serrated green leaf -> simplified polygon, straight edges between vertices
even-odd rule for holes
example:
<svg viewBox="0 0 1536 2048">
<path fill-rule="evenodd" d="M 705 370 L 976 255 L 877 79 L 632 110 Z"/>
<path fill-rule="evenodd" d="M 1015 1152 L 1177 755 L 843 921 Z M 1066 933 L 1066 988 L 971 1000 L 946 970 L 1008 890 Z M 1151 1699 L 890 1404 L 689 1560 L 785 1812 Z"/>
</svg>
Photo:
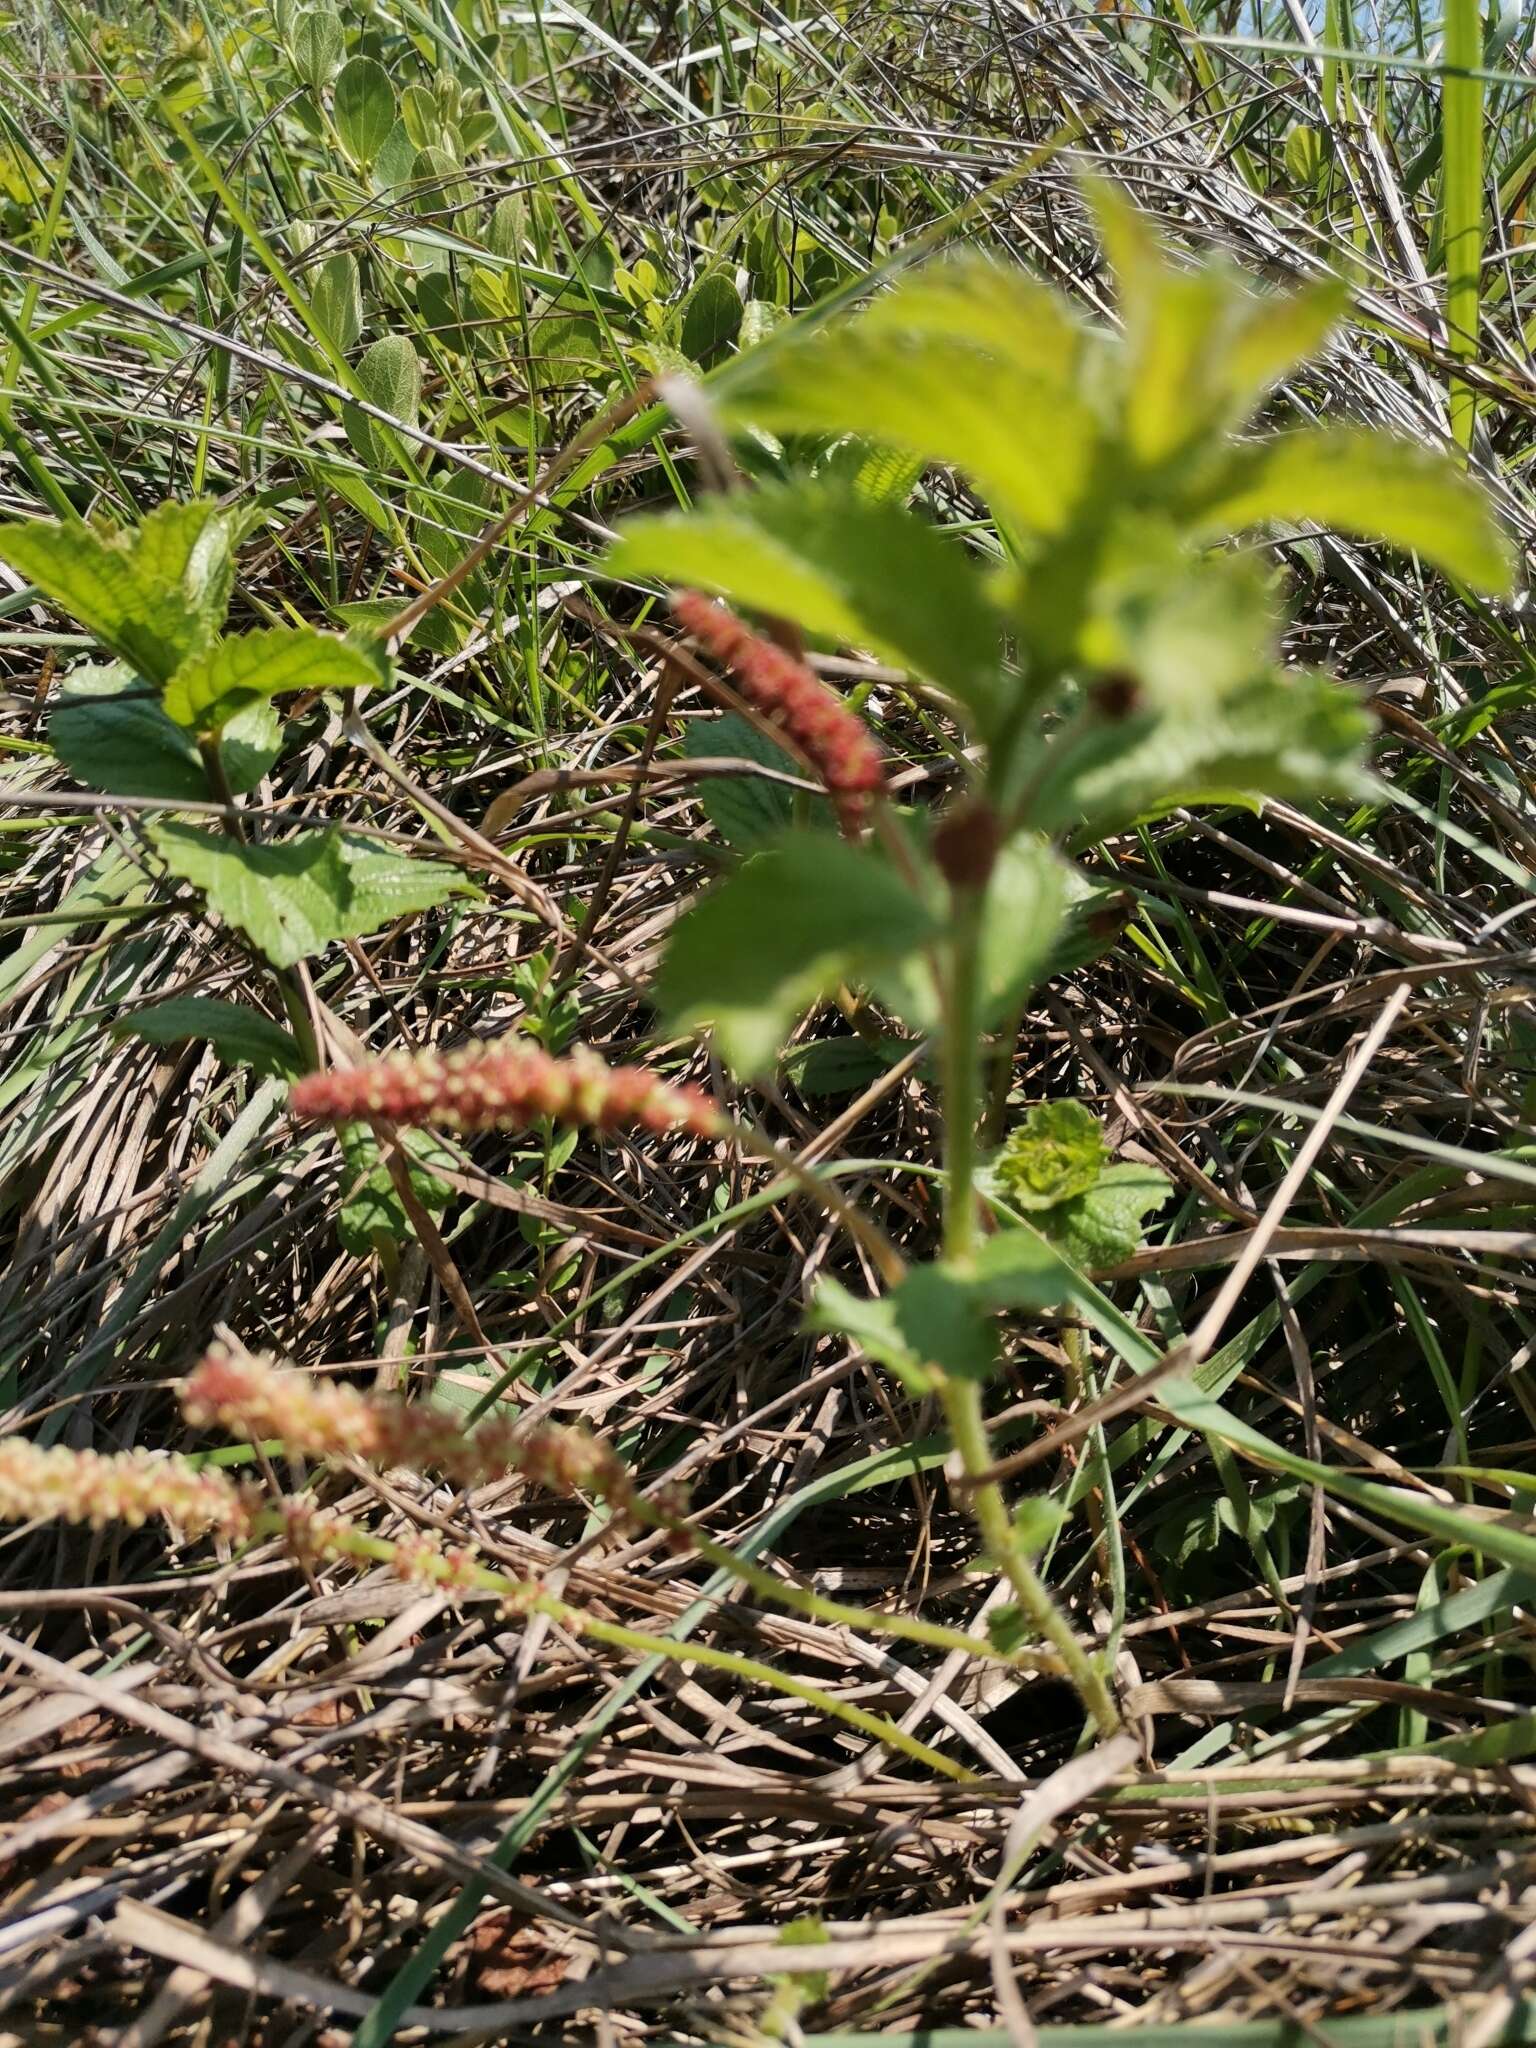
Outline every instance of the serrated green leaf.
<svg viewBox="0 0 1536 2048">
<path fill-rule="evenodd" d="M 848 1336 L 872 1359 L 890 1369 L 915 1396 L 932 1392 L 937 1383 L 936 1375 L 913 1350 L 898 1325 L 895 1307 L 891 1297 L 864 1298 L 855 1296 L 833 1278 L 822 1277 L 806 1319 L 807 1330 Z"/>
<path fill-rule="evenodd" d="M 797 832 L 752 857 L 683 917 L 669 942 L 656 989 L 659 1005 L 678 1029 L 712 1025 L 723 1057 L 741 1073 L 768 1069 L 795 1015 L 841 980 L 903 956 L 935 935 L 939 924 L 931 910 L 875 852 L 821 833 Z"/>
<path fill-rule="evenodd" d="M 252 702 L 296 690 L 328 691 L 368 687 L 378 679 L 375 665 L 362 650 L 337 636 L 304 626 L 260 629 L 218 643 L 185 661 L 168 681 L 164 695 L 165 712 L 181 727 L 202 733 L 216 732 L 236 712 Z"/>
<path fill-rule="evenodd" d="M 1498 594 L 1510 589 L 1514 558 L 1485 493 L 1462 468 L 1442 453 L 1361 428 L 1302 429 L 1238 448 L 1221 470 L 1184 508 L 1197 536 L 1216 537 L 1276 523 L 1307 521 L 1413 552 L 1472 587 Z"/>
<path fill-rule="evenodd" d="M 1099 443 L 1100 421 L 1082 391 L 1054 376 L 1031 374 L 945 334 L 907 334 L 847 325 L 767 353 L 761 372 L 733 387 L 722 409 L 736 423 L 784 432 L 854 433 L 930 461 L 951 464 L 969 474 L 997 515 L 1026 536 L 1058 534 L 1069 525 L 1089 486 Z"/>
<path fill-rule="evenodd" d="M 374 849 L 333 829 L 314 831 L 280 845 L 244 845 L 222 834 L 177 821 L 164 821 L 150 827 L 150 837 L 169 870 L 201 891 L 211 913 L 241 931 L 274 966 L 285 967 L 322 950 L 333 939 L 365 935 L 398 916 L 430 908 L 471 887 L 458 871 L 438 863 L 406 860 Z"/>
<path fill-rule="evenodd" d="M 1033 822 L 1045 831 L 1074 830 L 1087 839 L 1194 804 L 1251 802 L 1263 796 L 1315 797 L 1361 795 L 1365 786 L 1361 756 L 1373 722 L 1348 689 L 1315 672 L 1301 671 L 1291 676 L 1262 676 L 1199 716 L 1142 717 L 1104 726 L 1068 749 L 1032 806 Z"/>
<path fill-rule="evenodd" d="M 1085 1105 L 1066 1098 L 1034 1105 L 1007 1137 L 994 1167 L 995 1179 L 1012 1206 L 1027 1213 L 1047 1210 L 1090 1189 L 1099 1179 L 1108 1155 L 1102 1127 Z"/>
<path fill-rule="evenodd" d="M 229 1064 L 247 1066 L 262 1074 L 296 1075 L 304 1069 L 303 1055 L 291 1033 L 261 1013 L 246 1006 L 213 998 L 183 997 L 168 1000 L 119 1019 L 114 1028 L 121 1035 L 136 1037 L 160 1046 L 195 1039 L 208 1040 Z"/>
<path fill-rule="evenodd" d="M 864 647 L 943 686 L 982 724 L 996 715 L 1000 698 L 1000 650 L 1004 621 L 992 603 L 987 583 L 959 546 L 911 513 L 808 480 L 706 504 L 697 510 L 633 521 L 626 526 L 607 563 L 616 574 L 701 586 L 754 609 L 794 619 L 804 630 L 839 644 Z"/>
<path fill-rule="evenodd" d="M 1087 1271 L 1110 1266 L 1133 1256 L 1142 1246 L 1144 1219 L 1165 1203 L 1172 1189 L 1168 1177 L 1155 1168 L 1128 1162 L 1106 1168 L 1092 1188 L 1031 1219 L 1073 1265 Z"/>
<path fill-rule="evenodd" d="M 227 607 L 234 570 L 233 550 L 249 519 L 224 513 L 209 499 L 162 505 L 136 528 L 105 534 L 85 525 L 36 520 L 0 525 L 0 557 L 150 682 L 162 683 L 183 658 L 211 638 Z"/>
<path fill-rule="evenodd" d="M 389 138 L 397 119 L 394 87 L 384 66 L 372 58 L 360 55 L 349 60 L 338 73 L 334 86 L 333 117 L 343 146 L 350 158 L 362 169 L 372 168 Z"/>
<path fill-rule="evenodd" d="M 190 737 L 169 719 L 149 687 L 122 664 L 84 665 L 70 673 L 49 722 L 48 739 L 70 773 L 87 786 L 115 794 L 206 801 L 212 795 L 198 750 Z M 244 794 L 259 782 L 280 751 L 280 731 L 266 706 L 255 706 L 226 725 L 221 746 L 227 780 L 233 794 Z"/>
<path fill-rule="evenodd" d="M 757 848 L 780 835 L 792 822 L 797 793 L 786 785 L 756 776 L 704 777 L 694 787 L 698 800 L 714 827 L 730 845 L 744 851 Z M 689 719 L 684 731 L 683 752 L 687 759 L 746 759 L 785 774 L 801 775 L 800 765 L 742 714 L 727 712 L 715 717 Z M 823 798 L 812 799 L 830 817 L 830 810 Z"/>
<path fill-rule="evenodd" d="M 1021 373 L 1066 385 L 1076 377 L 1087 335 L 1065 298 L 1021 269 L 969 254 L 944 259 L 912 272 L 872 302 L 864 317 L 867 331 L 944 337 L 992 353 Z"/>
<path fill-rule="evenodd" d="M 327 258 L 316 269 L 310 291 L 310 311 L 313 318 L 339 352 L 345 354 L 353 348 L 362 332 L 363 312 L 359 269 L 356 259 L 350 252 L 342 251 Z"/>
</svg>

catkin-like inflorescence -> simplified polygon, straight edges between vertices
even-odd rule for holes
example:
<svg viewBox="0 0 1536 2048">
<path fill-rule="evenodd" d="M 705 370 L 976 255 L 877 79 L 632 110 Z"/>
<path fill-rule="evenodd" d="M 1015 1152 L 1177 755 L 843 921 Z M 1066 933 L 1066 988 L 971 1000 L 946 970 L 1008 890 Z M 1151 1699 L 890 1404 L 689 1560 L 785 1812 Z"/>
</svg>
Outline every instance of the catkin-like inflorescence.
<svg viewBox="0 0 1536 2048">
<path fill-rule="evenodd" d="M 607 1501 L 616 1514 L 628 1514 L 635 1499 L 632 1478 L 622 1461 L 605 1445 L 576 1429 L 548 1424 L 526 1428 L 493 1419 L 468 1435 L 449 1416 L 420 1405 L 370 1396 L 358 1388 L 280 1368 L 220 1344 L 211 1348 L 182 1390 L 187 1416 L 197 1427 L 215 1423 L 234 1434 L 279 1438 L 289 1451 L 324 1459 L 353 1458 L 380 1469 L 401 1468 L 439 1472 L 457 1486 L 470 1487 L 516 1472 L 554 1492 L 593 1494 Z"/>
<path fill-rule="evenodd" d="M 856 837 L 865 823 L 871 798 L 885 789 L 884 761 L 871 733 L 858 716 L 805 665 L 768 640 L 754 633 L 723 606 L 694 591 L 681 591 L 671 597 L 673 615 L 712 657 L 730 671 L 743 697 L 797 747 L 825 782 L 846 835 Z"/>
<path fill-rule="evenodd" d="M 15 1521 L 50 1518 L 101 1528 L 114 1521 L 137 1527 L 159 1514 L 188 1537 L 215 1531 L 233 1539 L 243 1538 L 250 1530 L 257 1497 L 214 1469 L 198 1469 L 180 1459 L 138 1450 L 107 1454 L 58 1446 L 45 1449 L 20 1436 L 0 1439 L 0 1520 Z"/>
<path fill-rule="evenodd" d="M 726 1126 L 722 1110 L 700 1090 L 668 1083 L 641 1067 L 610 1067 L 588 1049 L 558 1059 L 520 1038 L 472 1044 L 448 1053 L 399 1053 L 361 1066 L 308 1075 L 294 1084 L 289 1097 L 291 1113 L 300 1118 L 343 1123 L 378 1115 L 400 1125 L 433 1125 L 464 1132 L 524 1127 L 546 1117 L 568 1125 L 719 1136 Z"/>
</svg>

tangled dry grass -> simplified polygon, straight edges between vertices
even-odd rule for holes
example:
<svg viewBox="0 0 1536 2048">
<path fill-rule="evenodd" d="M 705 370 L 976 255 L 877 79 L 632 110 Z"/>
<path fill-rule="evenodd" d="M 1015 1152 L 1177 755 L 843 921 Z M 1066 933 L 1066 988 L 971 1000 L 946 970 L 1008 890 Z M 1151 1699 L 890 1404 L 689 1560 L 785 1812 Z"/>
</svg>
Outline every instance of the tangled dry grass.
<svg viewBox="0 0 1536 2048">
<path fill-rule="evenodd" d="M 489 1561 L 614 1624 L 730 1650 L 899 1723 L 968 1774 L 932 1778 L 801 1701 L 345 1563 L 304 1571 L 279 1547 L 173 1546 L 162 1530 L 14 1530 L 1 1555 L 2 2024 L 23 2042 L 665 2041 L 1051 2039 L 1055 2030 L 1365 2044 L 1528 2039 L 1535 1958 L 1530 1582 L 1469 1542 L 1419 1540 L 1320 1490 L 1286 1489 L 1160 1418 L 1154 1386 L 1110 1419 L 1128 1592 L 1117 1674 L 1132 1737 L 1073 1761 L 1081 1719 L 1065 1686 L 780 1610 L 666 1544 L 513 1477 L 463 1494 L 410 1472 L 344 1474 L 326 1500 L 381 1535 L 471 1534 Z M 1021 1 L 910 7 L 596 9 L 513 17 L 473 76 L 502 124 L 424 218 L 451 249 L 497 198 L 527 206 L 520 309 L 476 354 L 446 350 L 414 285 L 388 281 L 390 210 L 350 197 L 296 111 L 269 23 L 232 48 L 219 12 L 31 13 L 5 31 L 15 133 L 56 175 L 67 233 L 6 217 L 20 311 L 7 314 L 5 509 L 38 510 L 42 469 L 76 502 L 144 507 L 194 481 L 268 507 L 241 560 L 240 602 L 322 620 L 357 597 L 409 598 L 410 559 L 338 489 L 324 379 L 276 335 L 291 318 L 251 239 L 306 221 L 326 249 L 369 251 L 387 324 L 416 323 L 441 468 L 520 490 L 590 418 L 632 336 L 585 362 L 562 300 L 577 254 L 669 252 L 682 282 L 743 210 L 785 251 L 790 303 L 950 216 L 1100 305 L 1073 178 L 1084 156 L 1110 163 L 1192 248 L 1217 244 L 1257 276 L 1306 274 L 1351 234 L 1361 318 L 1281 406 L 1444 437 L 1446 370 L 1426 225 L 1402 171 L 1425 80 L 1393 81 L 1393 130 L 1339 120 L 1325 201 L 1279 169 L 1292 123 L 1326 124 L 1316 63 Z M 429 1162 L 448 1195 L 440 1231 L 395 1233 L 380 1167 L 286 1117 L 281 1081 L 114 1027 L 172 995 L 252 1000 L 249 963 L 223 933 L 125 866 L 153 803 L 82 795 L 45 746 L 54 673 L 77 652 L 42 606 L 5 603 L 7 773 L 0 1152 L 10 1247 L 0 1298 L 7 1428 L 75 1446 L 215 1448 L 182 1424 L 173 1389 L 215 1333 L 451 1410 L 586 1424 L 747 1558 L 841 1600 L 983 1630 L 995 1589 L 944 1467 L 936 1418 L 845 1341 L 803 1332 L 812 1280 L 860 1261 L 835 1223 L 730 1142 L 688 1134 L 476 1139 Z M 1147 1249 L 1101 1279 L 1123 1321 L 1093 1338 L 1091 1383 L 1105 1399 L 1222 1304 L 1204 1383 L 1307 1455 L 1456 1507 L 1466 1527 L 1529 1527 L 1531 1480 L 1531 758 L 1524 612 L 1482 609 L 1331 536 L 1276 549 L 1294 599 L 1293 654 L 1332 663 L 1371 700 L 1393 808 L 1179 817 L 1095 849 L 1128 920 L 1111 954 L 1048 991 L 1023 1022 L 1005 1085 L 1020 1102 L 1079 1092 L 1100 1105 L 1118 1147 L 1171 1173 L 1178 1196 Z M 484 893 L 323 957 L 311 993 L 338 1052 L 452 1044 L 530 1024 L 734 1098 L 705 1050 L 658 1043 L 645 992 L 665 931 L 723 854 L 700 798 L 723 769 L 679 741 L 709 706 L 589 565 L 618 507 L 665 493 L 692 446 L 685 428 L 616 453 L 519 526 L 471 627 L 365 712 L 372 749 L 321 705 L 253 816 L 337 820 L 388 843 L 440 842 Z M 739 1104 L 919 1252 L 932 1240 L 933 1101 L 918 1048 L 893 1065 Z M 1479 456 L 1514 533 L 1532 538 L 1517 239 L 1492 260 L 1512 281 L 1475 373 L 1489 399 Z M 1019 1325 L 998 1433 L 1039 1450 L 1017 1485 L 1064 1491 L 1077 1458 L 1061 1326 Z M 406 79 L 468 75 L 467 8 L 367 12 Z M 940 798 L 949 761 L 884 672 L 851 662 L 911 796 Z M 251 210 L 236 220 L 145 97 L 122 89 L 137 67 L 164 97 L 195 76 L 202 137 Z M 1110 1631 L 1080 1523 L 1051 1558 L 1051 1580 L 1085 1640 Z M 398 479 L 379 485 L 415 539 L 453 519 Z M 302 1478 L 260 1445 L 222 1454 L 278 1484 Z M 952 479 L 929 478 L 936 507 L 975 517 Z M 1320 1149 L 1294 1196 L 1285 1178 L 1309 1132 Z M 856 1047 L 835 1015 L 801 1035 Z"/>
</svg>

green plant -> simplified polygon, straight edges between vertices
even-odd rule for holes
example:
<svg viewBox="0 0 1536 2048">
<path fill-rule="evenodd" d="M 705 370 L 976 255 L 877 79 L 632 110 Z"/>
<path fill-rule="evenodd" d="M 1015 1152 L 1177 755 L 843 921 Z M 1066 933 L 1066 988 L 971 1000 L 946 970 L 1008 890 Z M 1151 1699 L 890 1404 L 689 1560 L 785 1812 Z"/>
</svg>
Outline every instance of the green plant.
<svg viewBox="0 0 1536 2048">
<path fill-rule="evenodd" d="M 814 1313 L 944 1405 L 984 1543 L 1013 1586 L 1019 1621 L 1051 1643 L 1102 1730 L 1117 1723 L 1103 1672 L 1078 1644 L 1030 1560 L 1038 1516 L 1011 1514 L 992 1471 L 983 1388 L 1001 1367 L 996 1315 L 1058 1305 L 1072 1264 L 1109 1264 L 1139 1243 L 1142 1219 L 1167 1193 L 1155 1169 L 1108 1166 L 1098 1126 L 1079 1104 L 1037 1108 L 987 1161 L 981 1111 L 983 1052 L 1060 955 L 1070 904 L 1086 885 L 1068 856 L 1109 831 L 1186 806 L 1361 793 L 1369 719 L 1348 690 L 1321 673 L 1281 669 L 1277 594 L 1253 556 L 1219 544 L 1255 526 L 1314 521 L 1389 540 L 1484 588 L 1507 584 L 1508 552 L 1479 492 L 1446 458 L 1347 428 L 1244 434 L 1272 386 L 1325 344 L 1341 298 L 1330 282 L 1287 296 L 1255 296 L 1219 265 L 1183 269 L 1113 187 L 1090 192 L 1119 288 L 1121 332 L 1087 329 L 1055 295 L 1017 273 L 972 258 L 918 270 L 850 321 L 749 357 L 719 397 L 725 425 L 783 437 L 786 458 L 844 434 L 958 469 L 988 502 L 1005 545 L 1002 559 L 984 563 L 901 506 L 825 477 L 795 478 L 628 525 L 608 561 L 615 573 L 702 588 L 798 626 L 815 639 L 865 648 L 941 691 L 970 738 L 955 795 L 938 823 L 895 804 L 852 714 L 801 664 L 686 589 L 673 608 L 749 706 L 831 792 L 846 839 L 791 827 L 768 840 L 682 920 L 664 957 L 657 992 L 670 1025 L 712 1029 L 718 1049 L 746 1078 L 771 1068 L 796 1016 L 851 982 L 908 1029 L 938 1039 L 944 1131 L 943 1238 L 935 1261 L 900 1269 L 876 1301 L 823 1281 Z"/>
<path fill-rule="evenodd" d="M 251 528 L 249 518 L 206 498 L 163 504 L 132 528 L 37 520 L 0 525 L 0 557 L 95 638 L 110 660 L 76 667 L 64 679 L 48 731 L 56 753 L 77 780 L 106 793 L 150 801 L 141 857 L 148 871 L 188 885 L 209 914 L 236 931 L 276 977 L 292 1030 L 289 1069 L 315 1064 L 318 1052 L 307 1004 L 291 970 L 335 940 L 363 935 L 471 888 L 458 869 L 393 853 L 361 834 L 323 825 L 261 839 L 240 802 L 279 760 L 288 734 L 274 700 L 295 694 L 352 696 L 388 678 L 389 664 L 379 645 L 292 623 L 225 632 L 239 542 Z M 173 1020 L 161 1009 L 142 1020 L 146 1034 L 205 1035 L 249 1061 L 252 1024 L 235 1005 L 183 1005 Z M 260 1060 L 279 1060 L 283 1041 L 269 1032 Z M 200 804 L 203 816 L 174 815 L 181 804 Z"/>
</svg>

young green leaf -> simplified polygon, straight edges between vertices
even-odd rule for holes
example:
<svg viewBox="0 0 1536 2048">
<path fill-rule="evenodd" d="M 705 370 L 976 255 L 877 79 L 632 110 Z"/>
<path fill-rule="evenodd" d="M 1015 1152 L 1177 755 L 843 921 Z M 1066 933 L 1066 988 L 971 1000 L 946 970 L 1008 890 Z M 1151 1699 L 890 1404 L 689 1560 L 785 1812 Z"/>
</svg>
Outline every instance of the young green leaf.
<svg viewBox="0 0 1536 2048">
<path fill-rule="evenodd" d="M 351 350 L 360 336 L 363 323 L 363 310 L 359 271 L 356 257 L 344 250 L 329 257 L 318 266 L 310 292 L 310 310 L 314 319 L 338 351 L 344 354 Z"/>
<path fill-rule="evenodd" d="M 258 1011 L 242 1004 L 209 998 L 179 996 L 121 1018 L 114 1028 L 119 1035 L 136 1037 L 157 1045 L 170 1045 L 194 1039 L 207 1040 L 230 1065 L 248 1066 L 258 1073 L 296 1076 L 304 1069 L 304 1057 L 292 1034 Z"/>
<path fill-rule="evenodd" d="M 277 845 L 249 845 L 187 823 L 166 820 L 150 828 L 150 838 L 170 871 L 202 892 L 212 913 L 242 932 L 274 966 L 285 967 L 321 951 L 331 940 L 365 934 L 402 915 L 435 906 L 471 887 L 459 871 L 438 863 L 401 859 L 330 829 L 305 833 L 301 838 Z"/>
<path fill-rule="evenodd" d="M 1054 376 L 1030 374 L 948 335 L 906 335 L 849 325 L 773 351 L 761 371 L 732 386 L 722 408 L 730 420 L 784 432 L 852 433 L 967 472 L 1000 517 L 1026 536 L 1059 533 L 1069 525 L 1088 488 L 1098 448 L 1100 421 L 1085 394 Z"/>
<path fill-rule="evenodd" d="M 702 587 L 755 610 L 794 619 L 803 629 L 837 644 L 863 647 L 944 687 L 982 725 L 995 716 L 1000 698 L 1000 647 L 1004 626 L 981 572 L 968 561 L 962 547 L 904 510 L 815 482 L 801 481 L 706 504 L 691 512 L 638 519 L 626 525 L 606 564 L 616 574 Z"/>
<path fill-rule="evenodd" d="M 349 60 L 337 75 L 334 88 L 333 116 L 344 149 L 355 164 L 366 170 L 374 165 L 389 138 L 396 121 L 396 94 L 386 69 L 374 59 L 362 55 Z"/>
<path fill-rule="evenodd" d="M 234 714 L 252 702 L 296 690 L 324 691 L 364 688 L 378 680 L 375 664 L 362 649 L 335 635 L 302 626 L 258 630 L 220 642 L 185 661 L 168 681 L 163 699 L 166 712 L 182 728 L 204 734 L 217 732 Z"/>
<path fill-rule="evenodd" d="M 1447 456 L 1374 431 L 1345 428 L 1320 428 L 1295 431 L 1241 447 L 1183 508 L 1196 536 L 1217 537 L 1276 522 L 1308 521 L 1414 552 L 1475 588 L 1501 594 L 1510 588 L 1514 558 L 1485 492 Z"/>
<path fill-rule="evenodd" d="M 162 505 L 135 528 L 106 533 L 85 525 L 34 519 L 0 526 L 0 557 L 150 682 L 162 684 L 180 661 L 212 637 L 227 608 L 234 570 L 234 548 L 247 523 L 247 516 L 226 514 L 209 499 Z"/>
<path fill-rule="evenodd" d="M 1020 373 L 1066 386 L 1077 377 L 1088 335 L 1064 296 L 1019 269 L 970 254 L 945 259 L 908 273 L 889 291 L 874 299 L 863 317 L 866 331 L 949 338 L 998 357 Z"/>
<path fill-rule="evenodd" d="M 1083 1104 L 1069 1098 L 1033 1105 L 1022 1123 L 1011 1131 L 994 1167 L 995 1179 L 1012 1206 L 1027 1213 L 1046 1210 L 1085 1192 L 1099 1180 L 1108 1155 L 1101 1124 Z"/>
<path fill-rule="evenodd" d="M 683 917 L 670 940 L 657 983 L 657 1001 L 674 1027 L 688 1029 L 712 1025 L 723 1057 L 740 1073 L 758 1073 L 769 1068 L 795 1016 L 843 980 L 902 957 L 938 934 L 938 919 L 875 852 L 823 833 L 797 832 L 755 855 Z"/>
</svg>

